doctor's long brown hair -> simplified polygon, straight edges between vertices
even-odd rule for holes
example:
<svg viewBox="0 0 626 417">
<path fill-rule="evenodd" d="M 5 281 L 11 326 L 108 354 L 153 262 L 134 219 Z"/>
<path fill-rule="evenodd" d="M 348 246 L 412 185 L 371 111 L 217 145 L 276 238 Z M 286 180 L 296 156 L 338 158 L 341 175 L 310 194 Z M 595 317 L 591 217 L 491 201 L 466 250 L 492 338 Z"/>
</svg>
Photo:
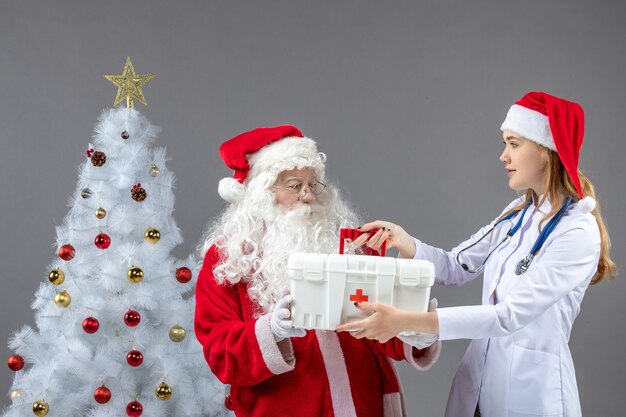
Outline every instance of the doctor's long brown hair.
<svg viewBox="0 0 626 417">
<path fill-rule="evenodd" d="M 537 205 L 540 206 L 547 197 L 551 203 L 552 210 L 545 215 L 539 225 L 540 229 L 544 222 L 556 214 L 563 204 L 566 197 L 570 196 L 576 201 L 580 200 L 575 187 L 565 169 L 556 152 L 537 144 L 547 161 L 544 188 L 545 192 L 542 199 Z M 596 197 L 594 186 L 581 170 L 577 170 L 584 196 L 589 196 L 596 199 L 596 206 L 592 212 L 598 224 L 601 240 L 600 256 L 597 271 L 591 282 L 592 285 L 613 277 L 617 275 L 618 269 L 610 257 L 611 243 L 609 233 L 601 215 L 599 203 Z M 513 211 L 522 209 L 533 199 L 533 190 L 527 190 L 523 202 L 504 213 L 501 218 Z"/>
</svg>

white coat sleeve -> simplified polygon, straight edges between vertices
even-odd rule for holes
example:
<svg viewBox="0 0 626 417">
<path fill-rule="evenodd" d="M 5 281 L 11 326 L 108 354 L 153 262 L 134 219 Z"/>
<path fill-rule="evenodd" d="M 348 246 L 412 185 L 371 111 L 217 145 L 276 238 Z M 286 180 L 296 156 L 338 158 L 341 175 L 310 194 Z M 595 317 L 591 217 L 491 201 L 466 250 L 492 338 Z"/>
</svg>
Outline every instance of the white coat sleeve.
<svg viewBox="0 0 626 417">
<path fill-rule="evenodd" d="M 596 272 L 600 249 L 600 237 L 594 217 L 590 215 L 592 220 L 577 222 L 546 244 L 544 253 L 535 259 L 525 274 L 511 278 L 515 280 L 513 285 L 496 305 L 488 305 L 441 308 L 437 309 L 440 329 L 440 340 L 463 339 L 476 339 L 509 335 L 527 325 L 542 314 L 552 305 L 561 299 L 576 287 L 588 283 Z"/>
<path fill-rule="evenodd" d="M 451 250 L 453 251 L 448 251 L 428 245 L 418 239 L 414 238 L 416 249 L 414 259 L 424 259 L 433 262 L 435 267 L 436 283 L 449 286 L 460 286 L 480 276 L 482 271 L 472 273 L 465 270 L 461 264 L 466 264 L 470 270 L 474 271 L 482 265 L 492 248 L 499 243 L 494 238 L 497 230 L 488 233 L 494 226 L 497 220 L 502 214 L 522 201 L 521 199 L 516 199 L 507 206 L 499 216 L 490 223 L 479 230 L 468 239 Z M 509 222 L 504 222 L 497 227 L 505 227 L 508 231 Z M 460 258 L 457 262 L 457 254 Z"/>
<path fill-rule="evenodd" d="M 493 225 L 491 224 L 482 228 L 469 239 L 463 242 L 451 251 L 449 251 L 428 245 L 414 237 L 416 248 L 414 259 L 422 259 L 427 260 L 433 263 L 435 268 L 436 283 L 441 285 L 454 286 L 460 286 L 480 276 L 480 271 L 476 273 L 471 273 L 462 268 L 462 264 L 467 264 L 472 271 L 479 267 L 485 259 L 490 249 L 492 241 L 492 235 L 486 236 L 480 242 L 476 243 L 480 238 L 491 229 Z M 457 253 L 466 248 L 459 257 L 459 261 L 457 261 Z"/>
</svg>

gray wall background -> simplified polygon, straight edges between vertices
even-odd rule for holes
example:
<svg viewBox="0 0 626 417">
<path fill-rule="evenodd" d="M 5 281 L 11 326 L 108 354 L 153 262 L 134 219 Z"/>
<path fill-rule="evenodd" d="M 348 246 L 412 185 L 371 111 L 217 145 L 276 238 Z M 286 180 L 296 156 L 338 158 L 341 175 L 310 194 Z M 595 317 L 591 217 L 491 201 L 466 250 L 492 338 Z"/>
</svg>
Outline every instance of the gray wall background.
<svg viewBox="0 0 626 417">
<path fill-rule="evenodd" d="M 61 222 L 99 111 L 112 105 L 116 90 L 101 74 L 120 74 L 126 55 L 132 56 L 137 72 L 158 75 L 143 89 L 150 107 L 137 106 L 155 124 L 164 128 L 157 144 L 168 146 L 171 168 L 177 176 L 175 217 L 187 242 L 174 253 L 181 257 L 192 251 L 207 221 L 225 207 L 216 190 L 218 180 L 230 174 L 217 155 L 218 145 L 239 132 L 263 125 L 294 123 L 328 155 L 328 176 L 337 182 L 366 219 L 382 218 L 396 221 L 422 240 L 448 249 L 490 220 L 514 197 L 498 157 L 501 150 L 499 126 L 509 106 L 528 90 L 545 90 L 580 102 L 586 110 L 587 123 L 581 165 L 595 184 L 613 240 L 613 257 L 620 265 L 626 264 L 626 229 L 621 218 L 625 212 L 624 119 L 626 108 L 625 3 L 618 1 L 385 1 L 176 1 L 152 0 L 62 1 L 0 1 L 0 254 L 1 288 L 0 340 L 2 345 L 21 325 L 34 323 L 30 302 L 54 255 L 55 225 Z M 584 415 L 622 416 L 626 363 L 623 359 L 626 331 L 623 316 L 624 278 L 589 289 L 570 342 L 577 370 Z M 411 415 L 442 416 L 448 390 L 467 341 L 446 342 L 440 360 L 428 373 L 417 373 L 401 364 L 399 368 Z M 442 306 L 480 303 L 480 281 L 461 288 L 433 288 Z M 14 374 L 4 365 L 0 370 L 2 406 L 11 403 L 6 396 Z"/>
</svg>

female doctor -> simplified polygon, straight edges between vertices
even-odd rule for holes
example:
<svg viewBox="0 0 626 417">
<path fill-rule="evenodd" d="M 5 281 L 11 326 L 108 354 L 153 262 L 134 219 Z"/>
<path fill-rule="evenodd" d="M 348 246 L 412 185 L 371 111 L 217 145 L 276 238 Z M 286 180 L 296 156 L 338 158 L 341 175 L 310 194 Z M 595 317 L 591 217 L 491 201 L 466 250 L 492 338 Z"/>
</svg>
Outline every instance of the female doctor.
<svg viewBox="0 0 626 417">
<path fill-rule="evenodd" d="M 500 158 L 507 172 L 509 186 L 524 195 L 509 204 L 497 218 L 450 252 L 430 246 L 410 236 L 402 227 L 386 221 L 375 221 L 360 227 L 364 232 L 379 227 L 379 232 L 370 237 L 365 234 L 354 241 L 355 245 L 365 244 L 376 249 L 384 242 L 397 248 L 401 257 L 430 260 L 434 263 L 438 284 L 459 286 L 476 278 L 484 271 L 482 305 L 445 308 L 426 313 L 410 312 L 379 304 L 360 303 L 358 307 L 372 314 L 367 319 L 337 327 L 337 331 L 351 331 L 354 336 L 385 341 L 404 331 L 438 334 L 440 340 L 473 339 L 454 378 L 446 410 L 448 417 L 559 416 L 581 416 L 581 411 L 573 363 L 567 343 L 587 286 L 616 275 L 616 267 L 610 258 L 610 239 L 597 205 L 593 186 L 578 168 L 579 152 L 583 141 L 584 115 L 580 105 L 540 92 L 530 92 L 511 107 L 502 125 L 504 148 Z"/>
</svg>

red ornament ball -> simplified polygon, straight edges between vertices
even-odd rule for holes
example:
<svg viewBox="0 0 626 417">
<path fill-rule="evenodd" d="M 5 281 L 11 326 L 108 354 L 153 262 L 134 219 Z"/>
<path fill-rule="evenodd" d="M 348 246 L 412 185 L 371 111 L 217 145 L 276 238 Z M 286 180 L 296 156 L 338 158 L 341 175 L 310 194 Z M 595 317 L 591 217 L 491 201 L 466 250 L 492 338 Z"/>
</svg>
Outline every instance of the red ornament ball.
<svg viewBox="0 0 626 417">
<path fill-rule="evenodd" d="M 111 239 L 108 235 L 104 233 L 99 233 L 96 237 L 94 241 L 95 244 L 98 248 L 103 250 L 108 248 L 109 247 L 111 243 Z"/>
<path fill-rule="evenodd" d="M 86 318 L 85 318 L 82 323 L 82 327 L 85 332 L 89 334 L 92 334 L 98 331 L 99 327 L 99 321 L 94 317 L 90 316 Z"/>
<path fill-rule="evenodd" d="M 8 358 L 8 366 L 12 371 L 16 371 L 16 372 L 20 370 L 24 367 L 24 360 L 20 355 L 16 354 L 12 355 Z"/>
<path fill-rule="evenodd" d="M 138 401 L 130 401 L 126 407 L 126 414 L 127 414 L 131 417 L 139 417 L 143 412 L 143 408 L 140 402 Z"/>
<path fill-rule="evenodd" d="M 104 404 L 108 402 L 111 398 L 111 392 L 106 386 L 102 385 L 94 391 L 94 400 L 100 404 Z"/>
<path fill-rule="evenodd" d="M 128 403 L 126 408 L 126 412 L 128 416 L 133 417 L 138 417 L 142 415 L 143 409 L 142 404 L 137 401 L 133 401 L 129 403 Z"/>
<path fill-rule="evenodd" d="M 131 366 L 136 367 L 141 365 L 143 361 L 143 354 L 138 350 L 131 350 L 127 355 L 127 363 Z"/>
<path fill-rule="evenodd" d="M 60 248 L 58 252 L 59 257 L 64 260 L 68 261 L 74 258 L 75 254 L 75 250 L 73 246 L 70 244 L 65 244 L 60 247 Z"/>
<path fill-rule="evenodd" d="M 140 313 L 134 310 L 130 310 L 124 314 L 124 321 L 126 325 L 130 327 L 134 327 L 136 326 L 140 323 L 141 319 Z"/>
<path fill-rule="evenodd" d="M 181 267 L 176 270 L 176 279 L 181 283 L 185 283 L 189 282 L 192 278 L 192 271 L 187 267 Z"/>
<path fill-rule="evenodd" d="M 231 396 L 230 395 L 226 395 L 225 397 L 224 406 L 229 410 L 234 410 L 234 407 Z"/>
</svg>

